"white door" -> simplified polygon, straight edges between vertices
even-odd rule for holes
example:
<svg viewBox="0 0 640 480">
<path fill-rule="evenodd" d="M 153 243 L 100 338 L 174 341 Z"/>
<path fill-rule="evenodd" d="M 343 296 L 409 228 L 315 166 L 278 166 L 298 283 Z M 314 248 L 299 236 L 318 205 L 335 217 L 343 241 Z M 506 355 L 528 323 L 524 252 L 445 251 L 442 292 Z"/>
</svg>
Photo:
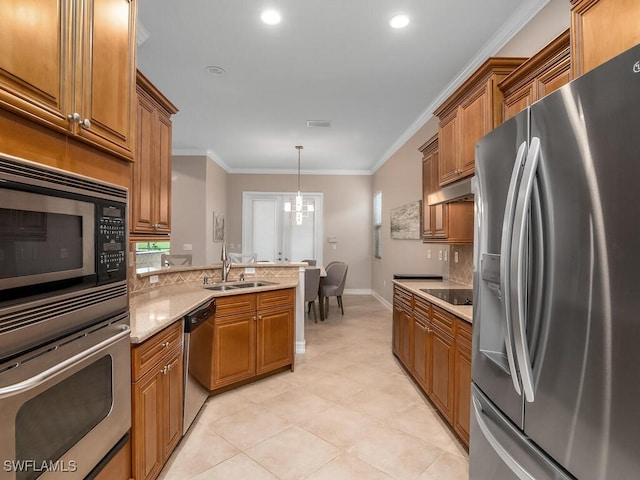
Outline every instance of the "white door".
<svg viewBox="0 0 640 480">
<path fill-rule="evenodd" d="M 281 193 L 243 192 L 243 232 L 242 236 L 243 254 L 250 254 L 255 253 L 258 261 L 289 261 L 296 262 L 305 259 L 315 259 L 322 265 L 322 193 L 303 194 L 304 204 L 313 204 L 314 210 L 303 217 L 301 225 L 297 225 L 294 213 L 284 211 L 285 202 L 295 203 L 295 193 Z"/>
</svg>

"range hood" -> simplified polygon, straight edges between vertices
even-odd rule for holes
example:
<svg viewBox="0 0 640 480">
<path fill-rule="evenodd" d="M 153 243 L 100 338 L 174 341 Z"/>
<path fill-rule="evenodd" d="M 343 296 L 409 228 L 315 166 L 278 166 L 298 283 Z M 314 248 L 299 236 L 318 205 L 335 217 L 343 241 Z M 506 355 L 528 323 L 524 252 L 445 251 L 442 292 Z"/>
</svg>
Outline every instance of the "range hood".
<svg viewBox="0 0 640 480">
<path fill-rule="evenodd" d="M 427 200 L 428 205 L 431 206 L 443 203 L 447 203 L 461 201 L 473 201 L 472 182 L 473 176 L 445 186 L 438 190 L 428 195 Z"/>
</svg>

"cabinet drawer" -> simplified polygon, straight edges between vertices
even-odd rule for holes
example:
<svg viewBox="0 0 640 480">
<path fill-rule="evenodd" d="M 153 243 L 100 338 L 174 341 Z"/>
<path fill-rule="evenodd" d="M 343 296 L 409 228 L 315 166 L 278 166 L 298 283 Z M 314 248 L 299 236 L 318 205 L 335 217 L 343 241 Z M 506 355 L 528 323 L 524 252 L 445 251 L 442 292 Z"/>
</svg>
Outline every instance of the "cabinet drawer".
<svg viewBox="0 0 640 480">
<path fill-rule="evenodd" d="M 431 317 L 431 304 L 427 301 L 421 297 L 415 296 L 414 299 L 414 313 L 419 312 L 422 316 L 428 319 L 432 318 Z"/>
<path fill-rule="evenodd" d="M 471 354 L 472 338 L 472 327 L 469 323 L 462 319 L 456 318 L 456 343 L 459 349 L 465 352 L 469 355 Z"/>
<path fill-rule="evenodd" d="M 182 346 L 183 321 L 178 321 L 163 330 L 141 344 L 132 349 L 132 381 L 137 381 L 164 359 L 165 355 Z"/>
<path fill-rule="evenodd" d="M 404 304 L 410 308 L 412 308 L 412 304 L 413 296 L 412 294 L 398 287 L 394 287 L 394 302 L 400 302 Z"/>
<path fill-rule="evenodd" d="M 217 318 L 222 316 L 248 312 L 254 312 L 256 308 L 256 294 L 243 294 L 239 295 L 233 295 L 216 298 L 216 310 L 215 317 Z"/>
<path fill-rule="evenodd" d="M 291 288 L 286 289 L 274 290 L 257 294 L 257 309 L 260 310 L 282 306 L 293 305 L 295 298 L 295 289 Z"/>
<path fill-rule="evenodd" d="M 453 335 L 453 329 L 454 317 L 444 310 L 434 305 L 433 305 L 432 309 L 433 313 L 432 316 L 432 320 L 433 324 L 452 337 Z"/>
</svg>

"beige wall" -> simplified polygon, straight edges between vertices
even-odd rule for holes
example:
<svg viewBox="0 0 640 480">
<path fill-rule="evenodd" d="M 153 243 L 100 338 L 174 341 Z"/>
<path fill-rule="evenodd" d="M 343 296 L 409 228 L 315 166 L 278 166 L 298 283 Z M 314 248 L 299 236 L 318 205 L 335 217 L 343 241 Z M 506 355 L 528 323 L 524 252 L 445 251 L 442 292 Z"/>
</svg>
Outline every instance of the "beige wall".
<svg viewBox="0 0 640 480">
<path fill-rule="evenodd" d="M 449 246 L 440 244 L 425 244 L 420 240 L 402 240 L 390 239 L 390 210 L 410 202 L 422 199 L 422 155 L 418 148 L 437 133 L 438 124 L 437 119 L 432 118 L 409 139 L 373 176 L 373 193 L 382 191 L 382 259 L 372 261 L 372 289 L 387 301 L 392 303 L 392 279 L 394 273 L 422 273 L 449 276 L 449 263 L 444 261 L 444 251 L 449 252 Z M 443 261 L 439 260 L 439 251 L 443 251 Z M 431 259 L 427 258 L 431 249 Z"/>
<path fill-rule="evenodd" d="M 303 192 L 323 193 L 323 262 L 326 264 L 334 260 L 342 260 L 349 264 L 346 289 L 371 289 L 372 216 L 372 201 L 371 176 L 351 175 L 301 175 L 301 185 Z M 230 174 L 227 189 L 227 202 L 229 215 L 226 222 L 228 243 L 233 243 L 236 250 L 240 250 L 242 239 L 242 193 L 246 191 L 293 192 L 297 191 L 297 176 L 282 174 Z M 337 236 L 337 242 L 335 251 L 327 241 L 327 236 Z"/>
<path fill-rule="evenodd" d="M 219 262 L 222 242 L 213 242 L 213 214 L 226 213 L 227 183 L 229 175 L 212 160 L 205 156 L 174 156 L 172 170 L 172 220 L 171 253 L 175 254 L 192 253 L 194 265 L 208 265 Z M 183 249 L 185 244 L 192 244 L 192 251 Z"/>
</svg>

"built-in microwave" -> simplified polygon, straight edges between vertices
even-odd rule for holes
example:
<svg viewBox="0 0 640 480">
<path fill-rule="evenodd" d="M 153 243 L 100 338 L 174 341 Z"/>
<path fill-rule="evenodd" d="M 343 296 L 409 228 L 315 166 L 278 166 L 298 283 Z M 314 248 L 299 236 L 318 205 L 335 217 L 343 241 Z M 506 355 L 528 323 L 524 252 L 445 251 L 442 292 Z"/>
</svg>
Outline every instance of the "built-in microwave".
<svg viewBox="0 0 640 480">
<path fill-rule="evenodd" d="M 0 359 L 81 328 L 86 325 L 128 309 L 127 281 L 127 189 L 14 157 L 0 154 Z"/>
</svg>

